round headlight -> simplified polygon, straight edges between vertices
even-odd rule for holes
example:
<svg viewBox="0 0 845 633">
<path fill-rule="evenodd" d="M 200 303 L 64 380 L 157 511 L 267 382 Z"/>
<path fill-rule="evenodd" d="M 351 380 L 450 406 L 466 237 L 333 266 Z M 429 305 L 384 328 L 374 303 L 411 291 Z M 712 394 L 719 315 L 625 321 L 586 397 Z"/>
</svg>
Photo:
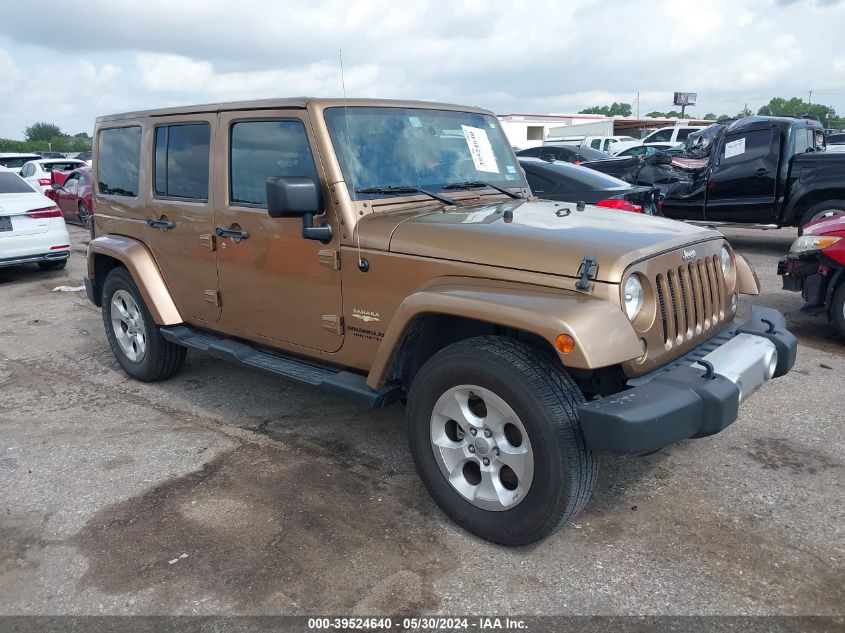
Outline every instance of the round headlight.
<svg viewBox="0 0 845 633">
<path fill-rule="evenodd" d="M 638 275 L 634 274 L 629 277 L 625 283 L 623 296 L 625 312 L 629 319 L 633 321 L 642 308 L 644 295 L 643 291 L 643 287 Z"/>
<path fill-rule="evenodd" d="M 727 276 L 730 270 L 731 261 L 730 257 L 730 253 L 728 249 L 723 246 L 721 253 L 721 265 L 723 276 Z"/>
</svg>

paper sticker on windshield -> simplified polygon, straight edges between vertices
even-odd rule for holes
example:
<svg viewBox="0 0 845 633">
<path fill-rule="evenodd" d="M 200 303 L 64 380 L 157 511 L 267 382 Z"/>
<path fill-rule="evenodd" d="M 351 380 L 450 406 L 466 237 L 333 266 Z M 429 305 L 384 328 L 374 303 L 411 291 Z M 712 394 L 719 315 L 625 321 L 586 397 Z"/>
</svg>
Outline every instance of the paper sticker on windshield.
<svg viewBox="0 0 845 633">
<path fill-rule="evenodd" d="M 499 171 L 496 160 L 487 132 L 482 128 L 473 127 L 461 125 L 476 171 L 499 173 Z"/>
<path fill-rule="evenodd" d="M 419 117 L 414 116 L 410 116 L 409 119 L 410 124 L 411 123 L 412 127 L 418 128 L 422 128 L 422 123 Z"/>
<path fill-rule="evenodd" d="M 746 151 L 745 148 L 745 137 L 725 144 L 725 159 L 742 154 Z"/>
</svg>

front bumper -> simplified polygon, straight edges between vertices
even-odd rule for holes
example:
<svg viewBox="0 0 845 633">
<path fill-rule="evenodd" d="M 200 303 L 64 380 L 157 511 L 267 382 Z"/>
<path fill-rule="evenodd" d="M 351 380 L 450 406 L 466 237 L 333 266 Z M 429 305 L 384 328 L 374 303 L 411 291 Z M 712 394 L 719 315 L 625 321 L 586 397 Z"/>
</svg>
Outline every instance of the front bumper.
<svg viewBox="0 0 845 633">
<path fill-rule="evenodd" d="M 628 382 L 631 389 L 579 406 L 581 428 L 586 442 L 592 449 L 620 453 L 646 453 L 685 439 L 703 437 L 718 433 L 736 420 L 740 404 L 768 380 L 787 374 L 794 364 L 797 350 L 797 339 L 787 330 L 784 316 L 776 310 L 754 305 L 750 319 L 741 324 L 734 324 L 699 347 L 673 362 L 646 375 Z"/>
</svg>

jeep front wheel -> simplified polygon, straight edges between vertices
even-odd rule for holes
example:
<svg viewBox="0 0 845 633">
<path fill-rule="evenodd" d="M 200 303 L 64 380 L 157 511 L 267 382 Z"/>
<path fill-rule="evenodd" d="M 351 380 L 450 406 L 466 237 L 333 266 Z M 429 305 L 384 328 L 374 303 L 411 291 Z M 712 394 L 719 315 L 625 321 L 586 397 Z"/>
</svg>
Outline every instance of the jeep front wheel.
<svg viewBox="0 0 845 633">
<path fill-rule="evenodd" d="M 408 406 L 410 448 L 421 479 L 438 505 L 462 527 L 487 540 L 508 546 L 525 545 L 541 539 L 561 528 L 588 503 L 597 478 L 597 458 L 584 443 L 577 417 L 577 406 L 584 401 L 578 388 L 554 356 L 512 339 L 486 335 L 458 342 L 437 353 L 421 368 L 410 388 Z"/>
<path fill-rule="evenodd" d="M 186 358 L 186 349 L 165 340 L 162 336 L 129 272 L 123 268 L 115 268 L 107 276 L 103 286 L 102 317 L 108 341 L 117 360 L 126 373 L 140 381 L 151 382 L 169 378 L 181 368 Z"/>
</svg>

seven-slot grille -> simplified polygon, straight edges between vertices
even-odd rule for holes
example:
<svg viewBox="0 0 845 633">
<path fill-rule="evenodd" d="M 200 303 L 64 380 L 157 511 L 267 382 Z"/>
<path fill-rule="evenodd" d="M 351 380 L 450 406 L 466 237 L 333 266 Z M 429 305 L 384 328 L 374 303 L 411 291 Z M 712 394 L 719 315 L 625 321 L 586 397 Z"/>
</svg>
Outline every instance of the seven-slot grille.
<svg viewBox="0 0 845 633">
<path fill-rule="evenodd" d="M 656 289 L 662 323 L 663 340 L 668 349 L 689 339 L 715 326 L 725 318 L 727 297 L 725 291 L 725 285 L 719 256 L 711 256 L 671 269 L 664 274 L 658 274 L 656 280 Z"/>
</svg>

